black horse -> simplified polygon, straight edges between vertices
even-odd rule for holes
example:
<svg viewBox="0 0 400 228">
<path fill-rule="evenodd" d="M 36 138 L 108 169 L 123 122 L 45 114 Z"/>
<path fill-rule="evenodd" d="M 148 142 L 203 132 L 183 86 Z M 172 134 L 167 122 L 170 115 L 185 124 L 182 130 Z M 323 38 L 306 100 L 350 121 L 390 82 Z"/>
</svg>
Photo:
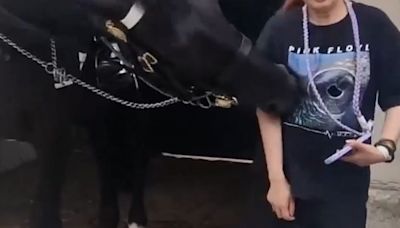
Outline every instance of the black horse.
<svg viewBox="0 0 400 228">
<path fill-rule="evenodd" d="M 118 192 L 123 186 L 132 196 L 128 221 L 131 227 L 144 227 L 147 222 L 147 215 L 144 200 L 146 175 L 148 171 L 147 165 L 152 158 L 162 152 L 176 152 L 188 155 L 198 155 L 208 157 L 223 157 L 245 159 L 251 159 L 258 137 L 258 127 L 256 121 L 254 109 L 243 109 L 239 107 L 230 109 L 214 109 L 210 110 L 179 104 L 154 112 L 136 112 L 120 111 L 106 112 L 110 121 L 107 130 L 109 139 L 116 140 L 108 146 L 109 150 L 102 150 L 101 154 L 97 154 L 102 192 L 103 211 L 102 216 L 108 215 L 109 221 L 118 222 Z M 280 1 L 274 2 L 268 2 L 256 0 L 249 1 L 221 1 L 221 7 L 225 16 L 246 35 L 250 37 L 255 41 L 264 23 L 280 7 Z M 134 115 L 142 120 L 141 124 L 125 121 Z M 154 97 L 158 95 L 142 89 L 141 93 L 145 93 L 145 97 Z M 132 138 L 139 139 L 132 142 Z"/>
<path fill-rule="evenodd" d="M 256 50 L 245 56 L 246 41 L 238 31 L 226 21 L 216 1 L 174 1 L 140 1 L 141 7 L 145 11 L 138 24 L 131 28 L 129 23 L 119 23 L 125 16 L 130 14 L 134 1 L 56 1 L 42 0 L 33 2 L 2 0 L 0 32 L 43 59 L 51 59 L 49 44 L 49 35 L 56 35 L 58 63 L 72 74 L 79 75 L 78 51 L 87 50 L 89 63 L 85 67 L 87 73 L 92 76 L 109 68 L 111 73 L 87 79 L 92 82 L 105 81 L 107 85 L 116 85 L 110 91 L 123 98 L 132 98 L 134 83 L 130 79 L 133 73 L 126 64 L 133 63 L 140 74 L 148 81 L 183 100 L 190 100 L 203 91 L 237 97 L 241 104 L 281 113 L 288 111 L 297 100 L 298 87 L 283 70 L 263 60 Z M 134 145 L 119 145 L 137 149 L 140 144 L 140 138 L 146 127 L 141 120 L 144 114 L 128 115 L 125 108 L 106 102 L 91 94 L 84 94 L 79 87 L 71 86 L 58 91 L 54 89 L 54 79 L 45 73 L 44 69 L 19 54 L 11 46 L 1 43 L 1 67 L 2 71 L 0 104 L 1 108 L 0 129 L 2 136 L 30 141 L 42 152 L 42 163 L 41 176 L 31 222 L 33 227 L 52 228 L 62 227 L 59 215 L 60 201 L 64 172 L 70 146 L 69 123 L 77 116 L 88 113 L 91 136 L 100 161 L 103 153 L 117 144 L 122 139 L 108 134 L 108 120 L 113 124 L 115 119 L 106 114 L 111 112 L 123 112 L 127 119 L 132 119 L 142 127 L 129 128 L 122 122 L 115 127 L 119 132 L 118 125 L 133 133 L 133 137 L 122 141 L 127 142 L 134 140 Z M 99 227 L 115 227 L 118 219 L 113 201 L 102 202 Z M 110 59 L 98 62 L 98 56 L 104 57 L 101 53 L 109 53 L 111 49 L 98 53 L 98 41 L 104 41 L 103 45 L 118 43 L 119 47 L 111 50 L 119 59 Z M 133 208 L 128 222 L 145 225 L 145 216 L 140 214 L 141 208 Z M 74 101 L 80 102 L 83 95 L 89 103 L 89 109 L 74 109 Z M 51 64 L 41 64 L 51 73 L 60 72 Z M 107 193 L 107 186 L 102 185 L 102 196 Z M 145 53 L 151 53 L 156 59 L 146 57 Z M 97 36 L 97 42 L 92 46 L 93 36 Z M 94 69 L 90 63 L 100 63 Z M 110 196 L 104 196 L 101 200 L 109 200 Z M 125 70 L 130 73 L 117 74 Z"/>
</svg>

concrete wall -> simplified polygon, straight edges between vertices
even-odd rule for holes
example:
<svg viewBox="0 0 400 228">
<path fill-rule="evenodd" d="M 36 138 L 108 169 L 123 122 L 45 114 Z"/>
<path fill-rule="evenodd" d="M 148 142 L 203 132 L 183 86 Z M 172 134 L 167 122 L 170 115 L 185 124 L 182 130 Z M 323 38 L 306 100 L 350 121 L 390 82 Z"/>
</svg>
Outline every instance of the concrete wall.
<svg viewBox="0 0 400 228">
<path fill-rule="evenodd" d="M 378 165 L 373 168 L 373 172 L 372 177 L 374 182 L 384 182 L 386 183 L 391 182 L 400 183 L 400 149 L 397 153 L 397 159 L 395 163 L 390 165 L 385 164 L 381 165 Z M 360 2 L 378 7 L 387 13 L 388 15 L 397 26 L 400 30 L 400 0 L 356 0 Z M 377 109 L 376 120 L 375 139 L 379 138 L 382 127 L 384 116 L 381 110 Z M 400 77 L 400 75 L 393 75 L 397 77 Z"/>
<path fill-rule="evenodd" d="M 381 9 L 387 13 L 394 23 L 400 28 L 400 0 L 356 0 L 357 2 L 361 2 L 367 4 L 375 6 Z"/>
</svg>

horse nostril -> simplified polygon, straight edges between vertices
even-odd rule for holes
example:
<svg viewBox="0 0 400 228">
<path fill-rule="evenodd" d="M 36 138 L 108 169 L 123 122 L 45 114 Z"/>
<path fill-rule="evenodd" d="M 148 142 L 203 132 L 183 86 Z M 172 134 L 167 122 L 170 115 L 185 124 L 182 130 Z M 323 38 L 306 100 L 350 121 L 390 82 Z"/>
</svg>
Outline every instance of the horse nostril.
<svg viewBox="0 0 400 228">
<path fill-rule="evenodd" d="M 335 85 L 330 86 L 327 90 L 328 94 L 332 97 L 336 98 L 340 97 L 343 93 L 343 90 L 342 90 Z"/>
</svg>

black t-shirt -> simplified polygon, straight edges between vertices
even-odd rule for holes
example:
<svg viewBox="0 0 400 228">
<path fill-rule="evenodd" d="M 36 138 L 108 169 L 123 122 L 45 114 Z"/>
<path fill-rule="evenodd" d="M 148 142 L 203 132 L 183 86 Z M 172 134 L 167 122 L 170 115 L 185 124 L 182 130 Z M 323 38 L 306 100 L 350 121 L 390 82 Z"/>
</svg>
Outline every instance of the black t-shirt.
<svg viewBox="0 0 400 228">
<path fill-rule="evenodd" d="M 370 176 L 368 168 L 362 168 L 340 161 L 328 166 L 323 163 L 326 158 L 344 145 L 346 139 L 356 137 L 353 133 L 346 131 L 336 124 L 322 109 L 310 88 L 305 61 L 302 19 L 302 10 L 299 8 L 285 13 L 279 13 L 268 22 L 260 36 L 257 46 L 265 55 L 269 59 L 276 63 L 284 64 L 295 77 L 307 88 L 309 95 L 299 106 L 295 112 L 284 120 L 283 127 L 284 163 L 286 175 L 290 181 L 295 196 L 304 198 L 317 197 L 329 198 L 344 197 L 367 197 Z M 400 33 L 387 16 L 377 8 L 354 2 L 353 6 L 357 16 L 360 29 L 361 53 L 361 62 L 363 78 L 361 82 L 361 110 L 364 116 L 369 120 L 374 118 L 375 105 L 378 93 L 380 107 L 384 110 L 400 104 Z M 310 64 L 316 86 L 326 106 L 336 119 L 356 130 L 361 130 L 354 113 L 352 106 L 355 76 L 355 49 L 353 31 L 350 15 L 337 23 L 326 26 L 317 26 L 309 23 L 310 47 Z"/>
</svg>

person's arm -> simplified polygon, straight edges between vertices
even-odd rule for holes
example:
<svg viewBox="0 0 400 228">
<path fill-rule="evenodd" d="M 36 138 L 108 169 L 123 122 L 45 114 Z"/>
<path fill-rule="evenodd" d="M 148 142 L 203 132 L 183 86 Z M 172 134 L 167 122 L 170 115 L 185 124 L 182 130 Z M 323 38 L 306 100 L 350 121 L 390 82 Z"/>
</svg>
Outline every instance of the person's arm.
<svg viewBox="0 0 400 228">
<path fill-rule="evenodd" d="M 379 95 L 378 99 L 379 105 L 386 114 L 381 138 L 389 139 L 398 142 L 400 137 L 400 123 L 399 119 L 400 115 L 400 60 L 399 56 L 400 50 L 400 32 L 387 15 L 382 12 L 380 15 L 379 28 L 381 28 L 380 43 L 381 47 L 379 47 L 380 61 L 379 71 L 381 72 L 378 79 L 378 89 Z"/>
<path fill-rule="evenodd" d="M 400 51 L 400 33 L 398 29 L 385 13 L 381 12 L 377 20 L 378 26 L 381 30 L 381 35 L 377 37 L 378 39 L 377 45 L 379 45 L 377 48 L 379 55 L 378 64 L 377 86 L 378 84 L 378 104 L 385 113 L 385 118 L 382 131 L 377 143 L 379 149 L 385 149 L 381 153 L 386 155 L 387 160 L 391 158 L 393 159 L 392 155 L 400 138 L 400 122 L 398 119 L 400 116 L 400 59 L 398 55 Z M 392 152 L 388 158 L 388 151 Z"/>
<path fill-rule="evenodd" d="M 379 163 L 387 162 L 387 159 L 383 153 L 379 151 L 377 147 L 367 144 L 358 142 L 354 140 L 349 140 L 348 143 L 353 149 L 353 153 L 343 158 L 342 160 L 355 164 L 359 166 L 364 167 Z M 390 140 L 398 144 L 400 137 L 400 121 L 398 120 L 400 116 L 400 106 L 396 106 L 386 110 L 386 114 L 384 123 L 383 128 L 380 139 Z"/>
<path fill-rule="evenodd" d="M 257 110 L 257 116 L 259 124 L 266 161 L 268 172 L 268 176 L 270 184 L 270 187 L 267 194 L 267 198 L 278 218 L 289 221 L 293 221 L 295 219 L 294 215 L 295 209 L 295 203 L 291 193 L 290 186 L 285 176 L 283 168 L 283 156 L 282 129 L 280 117 L 266 113 L 260 110 Z"/>
<path fill-rule="evenodd" d="M 400 123 L 399 119 L 400 115 L 400 106 L 396 106 L 387 110 L 386 113 L 384 124 L 381 136 L 381 138 L 392 140 L 397 143 L 399 142 L 400 138 Z"/>
<path fill-rule="evenodd" d="M 286 178 L 283 169 L 283 159 L 282 136 L 281 121 L 280 117 L 269 114 L 257 109 L 257 116 L 261 133 L 262 143 L 264 150 L 268 171 L 268 177 L 271 182 L 285 180 Z"/>
<path fill-rule="evenodd" d="M 295 204 L 291 192 L 290 186 L 285 176 L 283 168 L 283 148 L 281 120 L 279 116 L 267 113 L 259 108 L 257 111 L 257 115 L 262 141 L 267 167 L 267 175 L 264 177 L 269 179 L 270 186 L 267 193 L 267 198 L 278 218 L 293 221 L 294 219 Z M 256 43 L 256 47 L 263 55 L 267 59 L 275 63 L 280 63 L 280 52 L 279 37 L 274 37 L 274 34 L 279 34 L 278 28 L 277 24 L 279 20 L 278 16 L 274 16 L 265 25 Z"/>
<path fill-rule="evenodd" d="M 271 180 L 280 180 L 285 179 L 283 171 L 282 139 L 281 120 L 278 116 L 275 116 L 267 113 L 259 108 L 257 111 L 257 116 L 259 123 L 262 138 L 262 142 L 266 159 L 268 170 L 268 175 Z M 277 16 L 273 16 L 265 25 L 260 34 L 255 47 L 263 54 L 265 58 L 275 63 L 279 61 L 279 51 L 277 50 L 278 46 L 276 37 L 273 35 L 277 33 L 276 21 L 278 21 Z"/>
<path fill-rule="evenodd" d="M 400 60 L 399 56 L 400 48 L 400 32 L 386 14 L 382 13 L 379 27 L 382 28 L 381 40 L 380 55 L 380 69 L 381 75 L 379 75 L 378 83 L 379 97 L 378 101 L 380 106 L 385 113 L 386 114 L 381 138 L 392 140 L 397 143 L 400 138 L 400 123 L 399 119 L 400 115 Z"/>
<path fill-rule="evenodd" d="M 400 116 L 400 58 L 397 56 L 400 51 L 400 32 L 387 16 L 387 15 L 380 11 L 375 19 L 377 24 L 376 27 L 381 29 L 379 38 L 376 42 L 377 48 L 378 66 L 379 72 L 377 80 L 378 94 L 379 92 L 378 101 L 379 105 L 385 113 L 385 119 L 382 132 L 378 140 L 383 139 L 392 141 L 398 144 L 400 137 L 400 121 L 398 120 Z M 348 143 L 353 149 L 353 153 L 342 160 L 344 160 L 360 166 L 366 166 L 387 161 L 388 159 L 384 153 L 380 151 L 374 146 L 357 142 L 351 139 Z"/>
</svg>

